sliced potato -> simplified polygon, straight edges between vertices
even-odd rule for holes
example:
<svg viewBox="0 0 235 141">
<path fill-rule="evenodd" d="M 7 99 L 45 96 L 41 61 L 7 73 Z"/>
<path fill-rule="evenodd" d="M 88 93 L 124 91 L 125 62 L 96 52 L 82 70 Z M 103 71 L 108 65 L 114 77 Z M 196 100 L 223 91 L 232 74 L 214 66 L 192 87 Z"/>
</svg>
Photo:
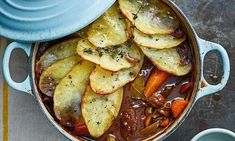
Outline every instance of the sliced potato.
<svg viewBox="0 0 235 141">
<path fill-rule="evenodd" d="M 87 33 L 90 26 L 89 25 L 85 27 L 84 28 L 79 30 L 80 31 L 75 32 L 74 34 L 84 39 L 85 38 L 87 38 Z"/>
<path fill-rule="evenodd" d="M 132 36 L 133 41 L 137 44 L 141 46 L 152 48 L 160 49 L 169 48 L 175 47 L 181 44 L 186 38 L 186 37 L 181 30 L 177 30 L 177 32 L 175 33 L 177 36 L 177 38 L 170 34 L 157 34 L 149 35 L 142 32 L 135 28 L 134 27 L 129 20 L 126 20 L 127 29 L 127 33 L 130 37 Z"/>
<path fill-rule="evenodd" d="M 97 20 L 93 23 L 87 32 L 89 41 L 97 47 L 104 47 L 116 45 L 124 43 L 128 39 L 126 34 L 125 29 L 126 27 L 124 18 L 122 16 L 119 11 L 117 4 L 115 4 Z"/>
<path fill-rule="evenodd" d="M 54 45 L 45 51 L 43 55 L 41 56 L 39 61 L 37 62 L 36 67 L 36 68 L 38 72 L 42 72 L 43 70 L 51 65 L 55 62 L 59 60 L 64 59 L 64 58 L 76 55 L 76 49 L 78 41 L 82 38 L 75 38 L 77 39 L 72 39 L 65 41 L 59 43 Z"/>
<path fill-rule="evenodd" d="M 136 29 L 134 29 L 133 38 L 134 42 L 139 45 L 151 48 L 160 49 L 170 48 L 175 47 L 179 45 L 184 41 L 186 37 L 184 36 L 181 38 L 175 38 L 174 36 L 165 34 L 160 34 L 148 35 L 143 33 Z"/>
<path fill-rule="evenodd" d="M 173 32 L 178 28 L 179 24 L 179 22 L 176 16 L 172 10 L 162 2 L 159 0 L 119 0 L 120 9 L 121 11 L 132 23 L 134 25 L 141 31 L 147 34 L 169 34 Z"/>
<path fill-rule="evenodd" d="M 85 39 L 78 42 L 77 51 L 77 52 L 80 56 L 86 60 L 88 60 L 95 63 L 99 65 L 103 68 L 112 71 L 118 71 L 125 68 L 129 68 L 135 65 L 139 62 L 141 55 L 141 53 L 139 49 L 135 45 L 128 42 L 122 44 L 111 48 L 98 48 L 93 45 L 86 39 Z"/>
<path fill-rule="evenodd" d="M 89 76 L 92 71 L 95 67 L 96 66 L 92 63 L 88 61 L 82 61 L 74 67 L 60 82 L 57 86 L 55 90 L 53 98 L 54 102 L 54 111 L 57 118 L 61 121 L 64 121 L 61 123 L 66 123 L 66 121 L 80 122 L 81 121 L 81 117 L 80 104 L 83 94 L 86 88 L 89 81 Z"/>
<path fill-rule="evenodd" d="M 90 76 L 90 85 L 94 92 L 101 94 L 109 94 L 114 92 L 121 87 L 130 82 L 133 81 L 139 72 L 143 64 L 143 54 L 141 54 L 141 58 L 139 63 L 135 66 L 131 68 L 126 69 L 116 72 L 112 72 L 104 69 L 98 66 L 96 66 L 96 68 L 92 73 Z"/>
<path fill-rule="evenodd" d="M 94 93 L 90 87 L 91 86 L 87 86 L 87 87 L 82 100 L 82 114 L 88 129 L 91 136 L 95 137 L 99 137 L 105 133 L 109 128 L 112 124 L 113 121 L 117 116 L 119 112 L 121 105 L 123 97 L 123 88 L 118 89 L 117 91 L 111 94 L 107 95 L 101 95 Z"/>
<path fill-rule="evenodd" d="M 176 48 L 162 49 L 160 49 L 160 50 L 143 47 L 140 46 L 140 47 L 145 55 L 152 61 L 155 66 L 162 70 L 170 73 L 177 76 L 182 76 L 187 74 L 191 71 L 192 67 L 192 65 L 191 64 L 187 65 L 182 65 L 180 61 L 181 61 L 181 59 L 179 53 L 178 53 Z"/>
<path fill-rule="evenodd" d="M 74 66 L 80 61 L 82 61 L 82 58 L 79 56 L 73 56 L 60 60 L 53 64 L 43 71 L 40 77 L 39 83 L 39 87 L 42 92 L 48 96 L 50 96 L 51 97 L 53 95 L 54 91 L 55 88 L 61 79 L 65 77 Z"/>
</svg>

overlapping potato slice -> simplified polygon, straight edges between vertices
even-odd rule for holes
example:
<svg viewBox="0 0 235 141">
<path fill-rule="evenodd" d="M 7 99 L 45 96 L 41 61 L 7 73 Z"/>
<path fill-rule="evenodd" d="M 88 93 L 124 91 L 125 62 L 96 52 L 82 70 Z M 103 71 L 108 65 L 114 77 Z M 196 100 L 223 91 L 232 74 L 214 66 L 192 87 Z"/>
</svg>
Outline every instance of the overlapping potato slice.
<svg viewBox="0 0 235 141">
<path fill-rule="evenodd" d="M 103 68 L 112 71 L 118 71 L 125 68 L 129 68 L 135 65 L 139 62 L 141 55 L 141 53 L 139 49 L 134 44 L 127 42 L 120 45 L 115 46 L 108 48 L 98 48 L 93 45 L 86 39 L 85 39 L 78 42 L 77 51 L 77 52 L 80 56 L 86 60 L 88 60 L 95 63 L 99 65 Z"/>
<path fill-rule="evenodd" d="M 126 84 L 134 80 L 137 75 L 139 72 L 143 64 L 143 58 L 144 58 L 143 54 L 141 54 L 141 58 L 139 63 L 135 66 L 130 68 L 121 70 L 117 72 L 112 72 L 104 69 L 98 66 L 96 66 L 96 68 L 92 73 L 90 76 L 90 85 L 94 92 L 101 94 L 109 94 L 115 91 Z"/>
<path fill-rule="evenodd" d="M 187 74 L 191 71 L 192 67 L 192 64 L 184 65 L 181 63 L 181 59 L 179 53 L 178 53 L 176 48 L 162 49 L 160 49 L 160 50 L 143 47 L 140 46 L 140 47 L 145 55 L 152 61 L 155 66 L 162 70 L 170 73 L 177 76 L 182 76 Z"/>
<path fill-rule="evenodd" d="M 60 60 L 53 64 L 43 71 L 40 77 L 39 83 L 39 87 L 42 92 L 48 96 L 52 97 L 51 96 L 53 95 L 55 87 L 56 87 L 60 80 L 66 76 L 69 72 L 78 62 L 83 60 L 80 56 L 76 55 L 74 56 L 73 56 L 66 58 L 62 60 Z"/>
<path fill-rule="evenodd" d="M 41 56 L 39 61 L 38 62 L 37 61 L 36 68 L 38 72 L 42 72 L 43 70 L 51 65 L 57 61 L 71 56 L 76 55 L 76 49 L 78 41 L 82 38 L 75 38 L 77 39 L 72 39 L 58 43 L 54 45 L 45 51 L 45 53 Z"/>
<path fill-rule="evenodd" d="M 84 92 L 86 88 L 89 81 L 89 76 L 92 71 L 95 67 L 96 66 L 92 63 L 88 61 L 82 61 L 74 67 L 60 82 L 57 86 L 55 90 L 53 98 L 54 102 L 54 111 L 56 116 L 59 120 L 64 122 L 68 121 L 79 122 L 81 121 L 81 116 L 80 103 Z"/>
<path fill-rule="evenodd" d="M 181 30 L 176 30 L 174 34 L 174 36 L 170 34 L 157 34 L 149 35 L 142 32 L 137 29 L 133 26 L 129 20 L 126 20 L 127 29 L 127 33 L 131 38 L 132 36 L 133 41 L 137 44 L 141 46 L 152 48 L 160 49 L 169 48 L 175 47 L 181 44 L 186 38 L 184 34 Z"/>
<path fill-rule="evenodd" d="M 151 48 L 160 49 L 170 48 L 175 47 L 179 45 L 185 40 L 185 36 L 184 36 L 181 38 L 175 38 L 174 36 L 165 34 L 157 34 L 149 35 L 145 34 L 140 31 L 136 29 L 134 29 L 133 38 L 134 42 L 139 45 Z"/>
<path fill-rule="evenodd" d="M 127 41 L 127 36 L 125 30 L 126 27 L 124 18 L 122 16 L 117 5 L 118 4 L 115 4 L 97 20 L 92 24 L 87 33 L 88 34 L 88 38 L 91 43 L 98 47 L 106 47 L 121 44 Z"/>
<path fill-rule="evenodd" d="M 108 95 L 101 95 L 94 93 L 90 87 L 91 86 L 87 86 L 87 87 L 82 100 L 82 114 L 88 129 L 91 136 L 95 137 L 99 137 L 108 130 L 116 116 L 118 115 L 121 105 L 123 97 L 123 88 L 120 88 L 116 91 L 115 92 Z"/>
<path fill-rule="evenodd" d="M 176 16 L 173 11 L 162 2 L 159 0 L 119 0 L 120 9 L 121 11 L 132 23 L 134 25 L 142 32 L 146 33 L 147 34 L 169 34 L 173 32 L 174 32 L 174 30 L 178 28 L 179 24 L 179 22 Z"/>
<path fill-rule="evenodd" d="M 85 39 L 83 38 L 87 38 L 88 35 L 87 34 L 88 31 L 90 26 L 89 25 L 85 27 L 84 28 L 79 30 L 80 31 L 75 32 L 74 34 L 79 37 Z"/>
</svg>

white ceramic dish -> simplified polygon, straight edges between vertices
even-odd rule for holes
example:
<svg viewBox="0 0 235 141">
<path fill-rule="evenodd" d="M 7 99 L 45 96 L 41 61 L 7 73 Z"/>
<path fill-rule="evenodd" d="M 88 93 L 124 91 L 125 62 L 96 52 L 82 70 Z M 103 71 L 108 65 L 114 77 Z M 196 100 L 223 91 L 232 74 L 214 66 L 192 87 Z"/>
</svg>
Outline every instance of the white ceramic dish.
<svg viewBox="0 0 235 141">
<path fill-rule="evenodd" d="M 218 128 L 210 128 L 212 129 L 208 129 L 201 132 L 196 135 L 191 141 L 235 141 L 235 133 L 226 129 Z"/>
</svg>

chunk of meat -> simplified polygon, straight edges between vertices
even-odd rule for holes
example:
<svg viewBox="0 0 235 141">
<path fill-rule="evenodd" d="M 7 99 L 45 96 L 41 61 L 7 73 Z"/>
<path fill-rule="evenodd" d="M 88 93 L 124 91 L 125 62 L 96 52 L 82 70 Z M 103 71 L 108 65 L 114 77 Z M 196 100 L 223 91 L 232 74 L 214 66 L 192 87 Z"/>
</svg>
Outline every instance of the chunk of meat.
<svg viewBox="0 0 235 141">
<path fill-rule="evenodd" d="M 189 45 L 186 43 L 183 44 L 181 44 L 181 45 L 177 47 L 177 52 L 179 53 L 180 57 L 180 65 L 183 65 L 181 66 L 186 65 L 192 64 L 192 59 L 193 61 L 192 56 Z"/>
<path fill-rule="evenodd" d="M 123 111 L 120 115 L 120 120 L 121 127 L 122 131 L 121 129 L 121 134 L 127 141 L 128 139 L 129 138 L 130 138 L 133 133 L 136 132 L 137 128 L 137 123 L 136 114 L 134 110 L 135 109 L 133 109 L 129 107 L 127 109 Z"/>
<path fill-rule="evenodd" d="M 154 93 L 148 100 L 148 101 L 153 107 L 158 108 L 163 107 L 166 102 L 166 100 L 162 95 L 158 93 Z"/>
</svg>

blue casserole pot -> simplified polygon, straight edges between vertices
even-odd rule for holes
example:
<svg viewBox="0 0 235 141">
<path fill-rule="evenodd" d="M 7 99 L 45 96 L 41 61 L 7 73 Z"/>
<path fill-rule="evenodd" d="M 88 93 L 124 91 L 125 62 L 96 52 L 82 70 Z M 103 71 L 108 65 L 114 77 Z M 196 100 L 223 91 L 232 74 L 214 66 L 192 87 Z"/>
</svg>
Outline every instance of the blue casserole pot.
<svg viewBox="0 0 235 141">
<path fill-rule="evenodd" d="M 189 21 L 179 8 L 175 4 L 169 0 L 161 0 L 164 2 L 177 14 L 182 23 L 184 27 L 189 40 L 191 44 L 191 47 L 193 54 L 195 66 L 194 71 L 194 77 L 195 83 L 191 98 L 189 103 L 185 110 L 179 118 L 166 130 L 153 135 L 150 137 L 146 138 L 146 140 L 163 140 L 178 128 L 185 119 L 191 110 L 196 101 L 197 101 L 202 97 L 219 91 L 224 88 L 228 80 L 230 72 L 230 64 L 228 55 L 224 48 L 221 45 L 204 40 L 198 37 Z M 81 137 L 76 138 L 64 130 L 54 119 L 47 110 L 43 103 L 36 85 L 35 72 L 35 59 L 38 48 L 39 43 L 27 43 L 13 42 L 6 48 L 3 60 L 3 74 L 6 81 L 11 87 L 15 89 L 29 94 L 33 96 L 38 102 L 42 109 L 42 110 L 54 127 L 69 139 L 74 141 L 81 140 L 88 140 L 87 138 Z M 216 85 L 211 85 L 205 81 L 203 74 L 203 63 L 205 55 L 210 51 L 212 51 L 215 50 L 219 52 L 223 63 L 223 69 L 224 73 L 222 79 L 220 83 Z M 10 74 L 9 70 L 9 66 L 10 56 L 12 51 L 17 48 L 23 49 L 29 57 L 29 74 L 27 78 L 22 82 L 18 83 L 12 80 Z M 66 33 L 62 33 L 59 35 L 55 35 L 55 31 L 51 30 L 52 33 L 44 33 L 46 38 L 34 37 L 31 41 L 44 40 L 51 40 L 71 33 L 93 21 L 95 18 L 88 18 L 86 24 L 78 25 L 78 27 L 72 30 L 67 26 L 62 30 Z M 95 5 L 98 6 L 94 8 L 89 12 L 98 14 L 97 16 L 102 14 L 103 10 L 100 10 L 99 5 Z M 25 36 L 22 36 L 22 41 L 30 37 L 26 34 Z M 201 82 L 205 83 L 205 87 L 201 87 Z M 88 13 L 86 16 L 90 17 Z M 49 37 L 49 35 L 54 35 L 53 36 Z M 8 32 L 6 28 L 6 32 Z"/>
<path fill-rule="evenodd" d="M 51 40 L 59 38 L 70 34 L 77 31 L 82 28 L 86 26 L 90 23 L 96 19 L 106 11 L 116 0 L 0 0 L 0 35 L 13 40 L 23 42 L 38 42 Z"/>
</svg>

